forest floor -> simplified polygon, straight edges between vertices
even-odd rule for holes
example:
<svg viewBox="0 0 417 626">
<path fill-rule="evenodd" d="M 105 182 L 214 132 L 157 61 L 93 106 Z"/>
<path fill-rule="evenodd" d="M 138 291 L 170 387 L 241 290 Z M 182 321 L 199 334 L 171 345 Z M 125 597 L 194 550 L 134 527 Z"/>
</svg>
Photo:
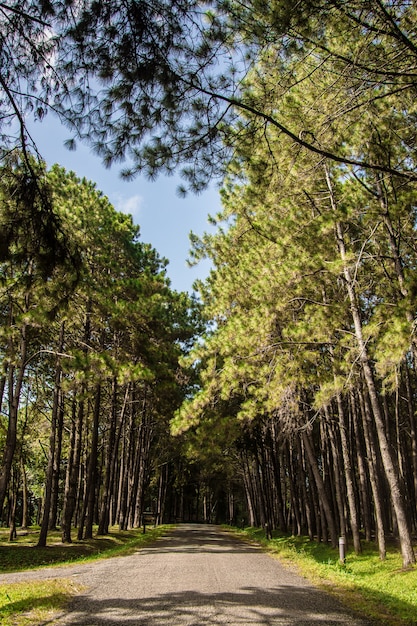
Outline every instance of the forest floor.
<svg viewBox="0 0 417 626">
<path fill-rule="evenodd" d="M 373 622 L 354 614 L 331 595 L 316 588 L 292 568 L 265 554 L 256 545 L 240 539 L 216 526 L 183 524 L 166 532 L 165 536 L 127 555 L 70 565 L 0 575 L 0 590 L 9 595 L 8 614 L 4 613 L 1 623 L 5 625 L 38 624 L 101 626 L 120 624 L 131 626 L 138 624 L 175 626 L 203 624 L 306 626 L 367 626 Z M 52 607 L 49 614 L 41 616 L 20 609 L 19 599 L 13 597 L 15 585 L 34 581 L 45 586 L 44 597 L 56 594 L 55 584 L 66 581 L 68 595 L 75 593 L 62 611 Z"/>
</svg>

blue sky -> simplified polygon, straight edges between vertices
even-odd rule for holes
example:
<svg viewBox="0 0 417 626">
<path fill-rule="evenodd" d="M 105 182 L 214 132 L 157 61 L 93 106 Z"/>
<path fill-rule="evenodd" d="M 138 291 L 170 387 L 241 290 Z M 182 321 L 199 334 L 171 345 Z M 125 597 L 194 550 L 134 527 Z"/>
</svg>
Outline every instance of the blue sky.
<svg viewBox="0 0 417 626">
<path fill-rule="evenodd" d="M 72 152 L 65 148 L 64 141 L 69 138 L 69 131 L 62 127 L 54 115 L 48 115 L 44 122 L 32 124 L 30 131 L 42 156 L 49 167 L 55 163 L 75 172 L 80 178 L 84 177 L 96 183 L 98 189 L 104 193 L 117 210 L 132 214 L 135 223 L 140 225 L 141 238 L 144 242 L 151 243 L 161 256 L 166 257 L 169 261 L 167 272 L 173 288 L 180 291 L 192 291 L 192 284 L 198 278 L 205 278 L 208 274 L 210 266 L 208 261 L 200 262 L 198 266 L 189 269 L 186 263 L 190 247 L 189 236 L 190 231 L 200 235 L 206 231 L 212 230 L 207 220 L 208 215 L 217 213 L 220 208 L 219 192 L 215 186 L 198 196 L 190 194 L 184 199 L 177 196 L 176 189 L 180 181 L 177 177 L 160 177 L 155 181 L 151 182 L 141 177 L 129 182 L 120 179 L 117 165 L 109 170 L 103 167 L 99 158 L 92 153 L 89 147 L 78 142 L 77 150 Z"/>
</svg>

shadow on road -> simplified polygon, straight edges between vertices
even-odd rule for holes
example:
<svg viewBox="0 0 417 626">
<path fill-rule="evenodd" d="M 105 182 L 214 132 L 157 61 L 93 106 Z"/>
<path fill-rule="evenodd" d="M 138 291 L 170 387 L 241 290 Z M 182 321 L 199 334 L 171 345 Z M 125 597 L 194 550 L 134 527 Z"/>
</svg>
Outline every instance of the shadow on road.
<svg viewBox="0 0 417 626">
<path fill-rule="evenodd" d="M 370 626 L 369 622 L 352 618 L 337 603 L 332 607 L 330 613 L 328 604 L 325 611 L 319 595 L 313 600 L 310 591 L 289 586 L 266 590 L 254 587 L 241 589 L 238 593 L 220 593 L 208 595 L 193 591 L 164 594 L 139 600 L 110 599 L 103 601 L 93 600 L 87 596 L 79 596 L 72 604 L 64 624 L 76 626 L 144 625 L 151 626 L 201 626 L 205 624 L 214 626 L 220 624 L 281 626 L 279 625 L 310 626 L 317 624 L 324 626 L 346 626 L 350 624 L 357 626 Z"/>
<path fill-rule="evenodd" d="M 218 527 L 212 526 L 213 530 L 207 530 L 208 526 L 185 524 L 176 528 L 173 534 L 164 537 L 160 539 L 154 544 L 145 548 L 140 549 L 141 554 L 164 553 L 171 553 L 175 552 L 188 553 L 220 552 L 246 553 L 251 553 L 259 551 L 259 547 L 236 538 L 232 535 L 225 531 L 221 531 Z"/>
<path fill-rule="evenodd" d="M 90 566 L 84 575 L 80 572 L 79 582 L 87 585 L 88 591 L 74 598 L 67 607 L 65 614 L 50 623 L 55 625 L 90 626 L 140 625 L 147 626 L 216 626 L 221 624 L 255 626 L 370 626 L 370 622 L 352 616 L 333 598 L 314 589 L 297 576 L 260 552 L 256 546 L 244 542 L 215 526 L 183 524 L 171 533 L 126 559 L 111 559 Z"/>
</svg>

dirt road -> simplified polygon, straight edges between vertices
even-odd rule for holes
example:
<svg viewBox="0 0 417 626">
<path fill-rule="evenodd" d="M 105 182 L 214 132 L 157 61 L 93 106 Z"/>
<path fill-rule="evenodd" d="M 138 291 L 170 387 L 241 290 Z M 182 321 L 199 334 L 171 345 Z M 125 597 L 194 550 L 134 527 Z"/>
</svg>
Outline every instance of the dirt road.
<svg viewBox="0 0 417 626">
<path fill-rule="evenodd" d="M 102 626 L 122 625 L 171 626 L 194 626 L 228 624 L 232 625 L 345 626 L 369 626 L 368 622 L 351 616 L 331 597 L 314 589 L 303 579 L 255 547 L 239 541 L 215 526 L 201 525 L 180 525 L 172 534 L 130 556 L 107 559 L 86 565 L 56 570 L 58 577 L 72 576 L 87 589 L 84 593 L 74 598 L 65 614 L 53 621 L 53 625 Z M 50 579 L 52 570 L 43 570 Z"/>
</svg>

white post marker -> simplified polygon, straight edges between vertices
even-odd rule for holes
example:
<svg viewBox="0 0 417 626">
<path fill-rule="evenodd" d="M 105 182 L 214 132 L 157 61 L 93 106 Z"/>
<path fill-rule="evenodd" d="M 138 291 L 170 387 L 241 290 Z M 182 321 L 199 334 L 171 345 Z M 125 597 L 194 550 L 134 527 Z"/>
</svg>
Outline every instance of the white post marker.
<svg viewBox="0 0 417 626">
<path fill-rule="evenodd" d="M 346 544 L 345 537 L 339 537 L 339 555 L 340 561 L 343 565 L 346 561 Z"/>
</svg>

